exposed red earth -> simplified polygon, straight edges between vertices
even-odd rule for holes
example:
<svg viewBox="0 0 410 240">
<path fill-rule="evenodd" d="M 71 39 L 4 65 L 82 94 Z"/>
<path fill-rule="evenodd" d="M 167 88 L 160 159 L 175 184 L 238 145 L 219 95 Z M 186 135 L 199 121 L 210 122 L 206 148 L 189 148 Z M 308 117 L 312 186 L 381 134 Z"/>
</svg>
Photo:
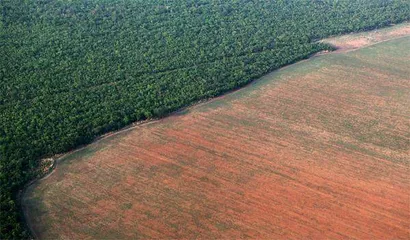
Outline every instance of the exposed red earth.
<svg viewBox="0 0 410 240">
<path fill-rule="evenodd" d="M 53 173 L 28 188 L 23 200 L 29 223 L 37 237 L 43 239 L 111 239 L 130 238 L 233 239 L 242 238 L 265 239 L 410 239 L 410 50 L 410 37 L 379 44 L 348 53 L 326 55 L 296 64 L 270 74 L 246 88 L 150 124 L 145 124 L 128 131 L 103 139 L 61 159 Z"/>
</svg>

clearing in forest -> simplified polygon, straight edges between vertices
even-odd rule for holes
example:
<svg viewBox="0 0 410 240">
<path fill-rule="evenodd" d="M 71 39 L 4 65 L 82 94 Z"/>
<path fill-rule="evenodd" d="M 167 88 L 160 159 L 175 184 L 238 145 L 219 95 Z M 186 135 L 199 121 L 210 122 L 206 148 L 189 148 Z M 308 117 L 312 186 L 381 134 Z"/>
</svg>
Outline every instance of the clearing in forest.
<svg viewBox="0 0 410 240">
<path fill-rule="evenodd" d="M 101 140 L 63 158 L 50 176 L 31 185 L 26 191 L 23 201 L 29 222 L 36 236 L 43 239 L 126 238 L 198 238 L 313 239 L 323 238 L 340 239 L 408 239 L 410 232 L 409 142 L 410 138 L 410 37 L 405 37 L 346 53 L 324 55 L 293 65 L 270 74 L 241 90 L 158 121 Z"/>
<path fill-rule="evenodd" d="M 334 37 L 322 40 L 321 42 L 332 44 L 338 48 L 336 52 L 345 52 L 350 51 L 367 46 L 385 41 L 410 35 L 410 23 L 403 23 L 390 27 L 386 28 L 378 29 L 372 31 L 356 33 L 353 33 L 341 36 Z"/>
</svg>

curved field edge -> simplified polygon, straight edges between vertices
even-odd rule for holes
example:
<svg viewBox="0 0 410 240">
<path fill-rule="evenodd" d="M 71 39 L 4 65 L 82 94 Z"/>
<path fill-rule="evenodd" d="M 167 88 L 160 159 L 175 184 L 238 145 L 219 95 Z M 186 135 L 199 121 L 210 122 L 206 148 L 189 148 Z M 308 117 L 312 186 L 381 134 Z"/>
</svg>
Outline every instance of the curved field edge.
<svg viewBox="0 0 410 240">
<path fill-rule="evenodd" d="M 392 66 L 387 64 L 382 64 L 383 69 L 391 72 L 395 74 L 395 77 L 404 79 L 409 76 L 405 69 L 407 57 L 405 53 L 395 50 L 395 44 L 409 44 L 409 38 L 400 39 L 388 42 L 363 49 L 344 55 L 328 55 L 323 57 L 311 59 L 311 60 L 296 64 L 268 75 L 265 80 L 261 80 L 252 85 L 247 88 L 226 96 L 222 99 L 218 99 L 206 104 L 188 109 L 186 110 L 187 114 L 180 116 L 173 116 L 147 126 L 141 126 L 141 129 L 125 132 L 118 135 L 114 138 L 107 138 L 80 151 L 74 155 L 71 155 L 64 158 L 65 160 L 61 162 L 61 168 L 69 168 L 68 166 L 77 158 L 81 158 L 83 162 L 90 158 L 92 159 L 94 155 L 106 151 L 103 149 L 109 149 L 119 141 L 121 142 L 121 139 L 126 139 L 128 135 L 132 135 L 132 132 L 140 131 L 144 132 L 144 129 L 156 128 L 159 124 L 165 126 L 164 128 L 160 127 L 163 132 L 166 126 L 171 126 L 179 119 L 188 117 L 193 114 L 198 114 L 200 118 L 202 113 L 206 114 L 210 111 L 228 110 L 233 107 L 235 102 L 239 101 L 239 102 L 247 99 L 251 101 L 255 96 L 255 92 L 270 91 L 271 89 L 286 83 L 286 81 L 291 80 L 295 76 L 307 74 L 313 70 L 310 68 L 321 68 L 329 62 L 335 61 L 339 61 L 341 67 L 344 63 L 351 67 L 352 61 L 359 61 L 358 63 L 364 64 L 358 60 L 360 60 L 360 54 L 373 57 L 376 59 L 380 59 L 378 48 L 384 47 L 384 51 L 389 49 L 395 53 L 397 58 L 403 57 L 403 61 L 401 64 L 395 61 L 396 65 Z M 383 136 L 383 127 L 387 127 L 376 121 L 381 121 L 377 119 L 371 119 L 369 128 L 372 129 L 374 126 L 381 127 L 376 133 L 368 132 L 361 132 L 360 126 L 355 126 L 357 122 L 346 120 L 346 122 L 339 123 L 344 130 L 349 132 L 348 136 L 340 137 L 335 141 L 332 144 L 351 153 L 355 153 L 355 157 L 363 158 L 363 155 L 383 162 L 387 161 L 393 163 L 386 163 L 389 168 L 397 168 L 398 174 L 400 174 L 408 170 L 408 159 L 406 159 L 406 154 L 405 150 L 407 146 L 405 144 L 409 137 L 408 134 L 408 126 L 395 123 L 398 131 L 406 134 L 406 128 L 407 130 L 407 135 L 397 136 L 400 138 L 395 138 L 387 131 Z M 408 104 L 404 99 L 406 99 L 406 88 L 408 91 L 408 86 L 404 85 L 401 89 L 396 87 L 396 95 L 394 97 L 400 99 Z M 238 119 L 230 117 L 233 126 L 245 126 L 252 127 L 255 123 Z M 392 106 L 395 111 L 393 114 L 408 116 L 408 112 L 401 108 L 400 109 L 401 112 L 397 112 L 397 106 Z M 234 229 L 232 224 L 230 225 L 226 223 L 220 223 L 219 229 Z M 367 73 L 365 71 L 360 71 L 360 69 L 356 69 L 362 78 L 370 74 L 371 77 L 371 72 Z M 407 183 L 402 180 L 398 180 L 394 178 L 395 184 L 398 184 L 405 187 Z M 34 194 L 32 189 L 42 184 L 39 182 L 28 189 L 28 194 Z M 381 97 L 379 100 L 383 98 L 383 94 L 392 94 L 387 91 L 383 92 L 380 88 L 378 90 Z M 61 175 L 70 174 L 68 169 L 59 171 Z M 166 171 L 174 171 L 174 173 L 178 175 L 178 170 L 174 167 Z M 408 227 L 409 222 L 400 222 L 401 226 Z M 386 175 L 384 181 L 393 181 L 393 176 L 390 180 L 388 175 Z M 371 172 L 370 169 L 364 168 L 364 172 L 375 174 L 375 172 Z M 380 117 L 388 117 L 391 113 L 381 112 L 385 114 Z M 385 83 L 387 76 L 379 76 L 384 79 L 381 83 Z M 37 204 L 41 203 L 37 200 L 32 198 L 31 200 Z M 374 175 L 370 175 L 373 180 L 378 179 Z M 282 80 L 273 82 L 272 78 Z M 315 146 L 308 146 L 308 148 L 314 149 L 317 145 Z M 360 135 L 364 135 L 365 139 L 360 139 Z M 28 204 L 33 208 L 37 208 L 33 204 Z M 359 135 L 354 136 L 356 131 L 359 131 Z M 381 139 L 373 135 L 375 134 L 382 137 Z M 381 166 L 370 166 L 377 169 Z M 286 143 L 276 143 L 283 146 Z M 367 144 L 360 144 L 360 142 L 367 142 Z M 166 140 L 164 140 L 162 144 L 166 144 Z M 288 118 L 292 118 L 292 116 L 285 116 Z M 291 98 L 286 101 L 292 101 L 292 98 Z M 357 89 L 355 94 L 359 94 Z M 39 204 L 38 209 L 42 208 Z M 355 89 L 351 89 L 350 91 L 355 91 Z M 387 183 L 378 183 L 382 185 Z M 402 234 L 396 237 L 404 236 Z M 373 67 L 371 63 L 369 67 Z M 374 66 L 380 67 L 380 65 L 376 65 Z M 320 87 L 316 91 L 320 91 Z M 344 92 L 344 94 L 348 94 L 348 92 Z M 368 187 L 372 187 L 371 183 Z M 381 234 L 380 230 L 377 234 Z M 349 100 L 354 102 L 354 99 Z M 351 119 L 354 120 L 361 120 L 359 119 Z M 295 131 L 295 128 L 290 130 Z M 341 57 L 339 56 L 344 56 L 347 58 Z M 234 121 L 243 121 L 241 122 L 236 122 Z M 231 109 L 234 113 L 235 110 Z M 381 175 L 387 174 L 386 172 Z M 271 95 L 273 98 L 275 95 Z M 256 124 L 262 124 L 263 122 Z M 358 122 L 364 124 L 364 122 Z M 306 143 L 304 144 L 308 145 L 310 144 Z M 376 191 L 373 188 L 372 191 Z M 375 199 L 379 201 L 381 199 Z M 350 56 L 355 56 L 356 58 Z M 391 96 L 387 95 L 389 97 L 393 97 Z M 354 134 L 350 136 L 349 134 Z M 157 145 L 158 147 L 162 145 Z M 132 209 L 132 204 L 130 206 Z M 404 231 L 404 233 L 409 233 Z"/>
</svg>

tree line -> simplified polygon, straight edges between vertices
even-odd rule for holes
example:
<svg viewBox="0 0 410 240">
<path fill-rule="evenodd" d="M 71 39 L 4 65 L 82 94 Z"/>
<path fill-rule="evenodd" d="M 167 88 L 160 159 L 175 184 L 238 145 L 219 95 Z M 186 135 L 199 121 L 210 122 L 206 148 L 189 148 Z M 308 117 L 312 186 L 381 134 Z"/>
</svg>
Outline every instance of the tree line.
<svg viewBox="0 0 410 240">
<path fill-rule="evenodd" d="M 162 116 L 201 99 L 210 98 L 240 87 L 261 76 L 282 66 L 296 62 L 322 50 L 331 50 L 332 47 L 315 41 L 329 36 L 378 28 L 410 19 L 410 2 L 405 0 L 352 0 L 348 1 L 328 0 L 151 0 L 68 0 L 0 0 L 0 171 L 1 213 L 0 217 L 1 239 L 25 238 L 29 236 L 22 219 L 16 194 L 31 179 L 35 178 L 40 158 L 67 151 L 90 142 L 98 136 L 136 121 Z"/>
</svg>

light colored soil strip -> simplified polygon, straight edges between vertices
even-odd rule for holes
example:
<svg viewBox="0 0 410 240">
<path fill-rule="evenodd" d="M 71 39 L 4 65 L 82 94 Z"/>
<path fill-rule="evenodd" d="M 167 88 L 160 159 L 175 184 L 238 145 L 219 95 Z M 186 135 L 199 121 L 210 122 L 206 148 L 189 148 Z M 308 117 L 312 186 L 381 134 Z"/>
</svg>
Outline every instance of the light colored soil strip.
<svg viewBox="0 0 410 240">
<path fill-rule="evenodd" d="M 345 52 L 361 48 L 378 43 L 410 35 L 410 23 L 403 23 L 387 28 L 379 29 L 367 32 L 360 33 L 356 33 L 335 37 L 322 40 L 321 42 L 328 43 L 335 46 L 337 49 L 336 53 Z"/>
</svg>

